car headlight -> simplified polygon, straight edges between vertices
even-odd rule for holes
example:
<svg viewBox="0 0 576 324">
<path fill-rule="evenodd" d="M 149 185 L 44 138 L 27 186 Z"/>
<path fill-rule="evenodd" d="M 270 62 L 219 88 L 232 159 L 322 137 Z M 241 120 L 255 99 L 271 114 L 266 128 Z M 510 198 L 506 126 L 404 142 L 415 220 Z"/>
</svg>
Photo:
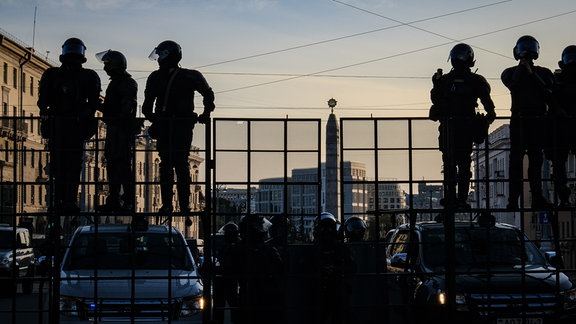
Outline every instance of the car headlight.
<svg viewBox="0 0 576 324">
<path fill-rule="evenodd" d="M 182 303 L 182 307 L 180 312 L 180 316 L 182 317 L 186 317 L 195 315 L 201 312 L 204 308 L 204 300 L 202 296 L 196 296 L 192 297 L 187 297 L 183 299 Z"/>
<path fill-rule="evenodd" d="M 576 308 L 576 289 L 571 289 L 564 292 L 564 309 L 567 310 Z"/>
<path fill-rule="evenodd" d="M 82 302 L 77 298 L 70 297 L 66 296 L 60 296 L 59 306 L 61 314 L 65 316 L 74 317 L 78 317 L 79 315 L 79 306 Z"/>
<path fill-rule="evenodd" d="M 443 291 L 442 290 L 438 290 L 436 296 L 436 300 L 439 305 L 446 305 L 448 302 L 448 298 L 447 294 Z M 458 308 L 462 308 L 462 307 L 466 308 L 466 299 L 465 295 L 461 293 L 457 293 L 455 296 L 455 303 Z"/>
</svg>

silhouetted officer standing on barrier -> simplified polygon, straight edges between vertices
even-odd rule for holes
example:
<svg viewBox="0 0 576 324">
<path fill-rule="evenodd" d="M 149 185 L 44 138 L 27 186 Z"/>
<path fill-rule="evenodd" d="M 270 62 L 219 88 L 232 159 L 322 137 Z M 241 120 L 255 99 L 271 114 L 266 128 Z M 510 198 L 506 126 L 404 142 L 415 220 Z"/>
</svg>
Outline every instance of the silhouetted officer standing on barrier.
<svg viewBox="0 0 576 324">
<path fill-rule="evenodd" d="M 450 52 L 449 58 L 453 68 L 448 74 L 443 75 L 440 69 L 432 76 L 433 86 L 431 93 L 431 100 L 433 104 L 430 110 L 430 118 L 435 121 L 440 121 L 439 132 L 439 148 L 442 153 L 442 157 L 444 168 L 444 180 L 445 196 L 441 201 L 441 205 L 462 209 L 468 209 L 472 207 L 467 203 L 471 177 L 471 155 L 474 142 L 482 143 L 487 136 L 488 126 L 496 117 L 494 104 L 490 96 L 491 89 L 489 84 L 484 77 L 471 71 L 475 63 L 473 50 L 469 45 L 461 43 L 454 46 Z M 486 113 L 485 117 L 476 113 L 479 98 Z"/>
<path fill-rule="evenodd" d="M 79 213 L 80 209 L 77 204 L 78 190 L 83 159 L 84 141 L 91 138 L 97 132 L 97 122 L 95 115 L 99 102 L 101 87 L 99 76 L 95 71 L 83 68 L 82 64 L 86 62 L 85 53 L 86 47 L 80 38 L 68 38 L 62 46 L 62 53 L 59 58 L 62 65 L 58 67 L 51 67 L 44 72 L 39 83 L 39 98 L 37 103 L 42 120 L 41 131 L 43 137 L 47 139 L 50 153 L 50 175 L 53 181 L 53 210 L 58 213 L 73 214 Z"/>
<path fill-rule="evenodd" d="M 559 200 L 559 207 L 570 207 L 570 190 L 567 184 L 566 164 L 569 153 L 576 154 L 576 133 L 573 129 L 576 123 L 576 45 L 570 45 L 563 50 L 561 60 L 558 62 L 560 69 L 554 73 L 555 81 L 552 93 L 551 112 L 552 121 L 550 129 L 546 152 L 547 158 L 552 161 L 553 170 L 554 190 Z"/>
<path fill-rule="evenodd" d="M 127 62 L 125 56 L 119 51 L 108 50 L 96 54 L 96 58 L 104 64 L 104 70 L 110 77 L 111 81 L 106 90 L 105 100 L 100 109 L 103 113 L 103 120 L 106 124 L 106 136 L 104 152 L 107 164 L 107 171 L 109 186 L 109 192 L 105 204 L 97 207 L 97 211 L 106 212 L 133 211 L 135 206 L 135 186 L 132 162 L 133 158 L 134 137 L 140 130 L 137 124 L 136 115 L 138 86 L 136 82 L 127 71 Z"/>
<path fill-rule="evenodd" d="M 542 188 L 542 179 L 543 151 L 546 138 L 546 129 L 545 125 L 553 83 L 553 74 L 549 69 L 534 65 L 534 60 L 538 59 L 540 47 L 538 41 L 532 36 L 526 35 L 519 38 L 513 50 L 514 58 L 519 61 L 518 65 L 506 69 L 502 72 L 501 79 L 504 85 L 510 90 L 511 98 L 510 143 L 510 154 L 509 167 L 510 177 L 508 209 L 513 210 L 518 209 L 518 200 L 520 196 L 522 187 L 523 165 L 524 154 L 528 154 L 528 175 L 532 198 L 532 208 L 540 209 L 552 207 L 543 195 Z"/>
<path fill-rule="evenodd" d="M 162 206 L 158 212 L 162 214 L 169 214 L 173 212 L 172 200 L 173 196 L 174 172 L 176 171 L 178 199 L 181 214 L 191 211 L 189 204 L 191 179 L 188 159 L 191 146 L 194 126 L 196 122 L 205 123 L 209 122 L 211 113 L 214 109 L 214 92 L 199 71 L 187 69 L 178 67 L 182 56 L 181 46 L 172 40 L 162 41 L 152 52 L 148 58 L 158 61 L 159 69 L 151 73 L 147 80 L 142 111 L 145 116 L 152 124 L 149 129 L 149 135 L 157 140 L 157 147 L 160 158 L 160 179 Z M 194 92 L 199 92 L 203 97 L 204 112 L 198 116 L 194 111 Z"/>
</svg>

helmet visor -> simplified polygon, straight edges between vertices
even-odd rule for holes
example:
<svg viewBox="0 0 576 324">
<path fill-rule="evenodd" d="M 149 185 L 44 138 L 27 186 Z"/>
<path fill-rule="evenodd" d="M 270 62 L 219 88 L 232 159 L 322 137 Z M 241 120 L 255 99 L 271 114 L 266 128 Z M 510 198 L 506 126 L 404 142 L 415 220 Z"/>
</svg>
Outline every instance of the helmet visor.
<svg viewBox="0 0 576 324">
<path fill-rule="evenodd" d="M 66 44 L 62 46 L 62 55 L 73 54 L 77 54 L 83 56 L 85 55 L 85 47 L 83 44 L 75 43 L 69 43 L 71 44 Z"/>
<path fill-rule="evenodd" d="M 539 46 L 537 42 L 533 41 L 523 41 L 518 43 L 517 47 L 517 51 L 520 56 L 525 53 L 539 54 Z"/>
<path fill-rule="evenodd" d="M 170 51 L 166 49 L 162 50 L 157 47 L 150 53 L 151 54 L 147 57 L 151 60 L 160 62 L 170 54 Z"/>
<path fill-rule="evenodd" d="M 109 57 L 107 55 L 110 51 L 111 50 L 107 50 L 105 51 L 100 52 L 94 55 L 99 62 L 103 63 L 105 63 L 109 62 Z"/>
<path fill-rule="evenodd" d="M 576 63 L 576 53 L 566 53 L 562 56 L 562 60 L 564 64 L 567 64 Z"/>
</svg>

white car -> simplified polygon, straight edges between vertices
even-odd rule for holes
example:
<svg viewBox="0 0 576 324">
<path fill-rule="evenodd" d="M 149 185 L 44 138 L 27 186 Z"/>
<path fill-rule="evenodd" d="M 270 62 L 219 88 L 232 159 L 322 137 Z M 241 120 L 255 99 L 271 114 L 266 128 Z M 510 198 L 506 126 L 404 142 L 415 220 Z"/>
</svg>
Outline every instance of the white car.
<svg viewBox="0 0 576 324">
<path fill-rule="evenodd" d="M 60 302 L 60 317 L 62 323 L 71 322 L 155 322 L 168 321 L 172 322 L 201 323 L 203 306 L 203 285 L 191 253 L 182 235 L 177 229 L 159 225 L 150 225 L 144 230 L 133 230 L 130 225 L 115 224 L 82 226 L 76 230 L 65 253 L 61 267 Z"/>
</svg>

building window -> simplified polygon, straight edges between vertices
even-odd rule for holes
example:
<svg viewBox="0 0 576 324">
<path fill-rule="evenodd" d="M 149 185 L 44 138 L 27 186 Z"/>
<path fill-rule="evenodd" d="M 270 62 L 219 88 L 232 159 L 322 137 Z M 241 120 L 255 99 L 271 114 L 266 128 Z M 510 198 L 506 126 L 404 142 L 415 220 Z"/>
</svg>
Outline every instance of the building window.
<svg viewBox="0 0 576 324">
<path fill-rule="evenodd" d="M 16 90 L 18 88 L 17 86 L 18 76 L 18 72 L 16 68 L 14 66 L 13 71 L 13 86 Z"/>
<path fill-rule="evenodd" d="M 30 83 L 29 85 L 30 91 L 30 95 L 33 96 L 34 96 L 34 79 L 31 75 L 30 79 Z"/>
<path fill-rule="evenodd" d="M 32 117 L 34 117 L 33 114 L 30 114 L 30 124 L 29 122 L 30 128 L 30 133 L 33 133 L 34 131 L 34 123 L 37 121 Z"/>
<path fill-rule="evenodd" d="M 26 80 L 26 74 L 24 73 L 22 73 L 21 84 L 22 92 L 26 92 L 25 84 Z"/>
<path fill-rule="evenodd" d="M 9 64 L 5 63 L 3 65 L 3 80 L 4 84 L 7 84 L 8 82 L 8 65 Z"/>
</svg>

